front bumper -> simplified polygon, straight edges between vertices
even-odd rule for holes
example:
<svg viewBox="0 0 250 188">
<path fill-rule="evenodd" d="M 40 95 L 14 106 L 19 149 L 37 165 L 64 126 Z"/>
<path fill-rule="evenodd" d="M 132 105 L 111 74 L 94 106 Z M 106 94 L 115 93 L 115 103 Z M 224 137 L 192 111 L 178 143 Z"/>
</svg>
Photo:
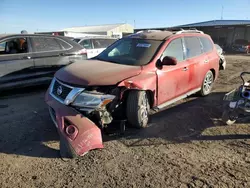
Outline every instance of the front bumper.
<svg viewBox="0 0 250 188">
<path fill-rule="evenodd" d="M 85 117 L 75 109 L 65 105 L 59 102 L 50 95 L 48 89 L 45 96 L 45 101 L 48 105 L 51 111 L 50 110 L 51 117 L 57 128 L 59 132 L 60 138 L 61 136 L 68 146 L 69 152 L 73 152 L 72 156 L 82 156 L 90 150 L 95 149 L 99 149 L 103 148 L 103 145 L 101 131 L 92 121 Z M 76 132 L 72 135 L 67 134 L 66 128 L 69 124 L 75 128 Z"/>
</svg>

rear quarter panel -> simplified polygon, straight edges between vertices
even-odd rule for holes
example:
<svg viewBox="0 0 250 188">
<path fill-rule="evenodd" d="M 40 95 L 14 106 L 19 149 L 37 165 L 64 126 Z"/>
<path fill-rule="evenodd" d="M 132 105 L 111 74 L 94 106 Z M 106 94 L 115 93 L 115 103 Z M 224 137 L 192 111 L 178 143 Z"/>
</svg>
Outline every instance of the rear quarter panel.
<svg viewBox="0 0 250 188">
<path fill-rule="evenodd" d="M 220 58 L 218 54 L 217 53 L 216 49 L 213 50 L 213 51 L 208 54 L 209 63 L 210 69 L 211 71 L 211 69 L 215 71 L 215 81 L 218 77 L 219 73 L 219 62 Z"/>
</svg>

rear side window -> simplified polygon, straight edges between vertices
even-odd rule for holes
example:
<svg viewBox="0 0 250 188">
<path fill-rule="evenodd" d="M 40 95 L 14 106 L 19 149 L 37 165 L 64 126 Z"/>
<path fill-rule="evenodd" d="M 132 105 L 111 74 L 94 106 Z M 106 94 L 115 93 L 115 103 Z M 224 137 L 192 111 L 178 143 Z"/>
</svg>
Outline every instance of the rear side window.
<svg viewBox="0 0 250 188">
<path fill-rule="evenodd" d="M 168 56 L 176 58 L 178 62 L 183 61 L 184 59 L 184 54 L 183 49 L 182 40 L 183 39 L 180 38 L 176 39 L 170 42 L 170 43 L 167 47 L 163 53 L 162 58 L 162 59 L 166 56 Z"/>
<path fill-rule="evenodd" d="M 212 43 L 208 38 L 204 37 L 200 37 L 201 43 L 202 43 L 203 51 L 203 52 L 207 53 L 205 52 L 208 52 L 212 51 L 213 47 L 213 44 Z"/>
<path fill-rule="evenodd" d="M 73 47 L 68 43 L 62 40 L 58 39 L 55 40 L 63 47 L 63 49 L 67 50 Z"/>
<path fill-rule="evenodd" d="M 202 50 L 201 45 L 199 38 L 195 37 L 184 37 L 185 41 L 186 53 L 187 58 L 191 58 L 199 55 L 202 54 Z"/>
<path fill-rule="evenodd" d="M 92 45 L 90 40 L 88 39 L 86 40 L 84 40 L 80 42 L 80 44 L 83 48 L 88 49 L 92 49 Z"/>
<path fill-rule="evenodd" d="M 56 38 L 48 37 L 32 37 L 32 40 L 33 46 L 36 52 L 42 52 L 57 51 L 62 49 L 60 45 L 55 39 Z"/>
<path fill-rule="evenodd" d="M 115 39 L 95 39 L 91 40 L 93 41 L 94 48 L 106 48 L 116 41 Z"/>
</svg>

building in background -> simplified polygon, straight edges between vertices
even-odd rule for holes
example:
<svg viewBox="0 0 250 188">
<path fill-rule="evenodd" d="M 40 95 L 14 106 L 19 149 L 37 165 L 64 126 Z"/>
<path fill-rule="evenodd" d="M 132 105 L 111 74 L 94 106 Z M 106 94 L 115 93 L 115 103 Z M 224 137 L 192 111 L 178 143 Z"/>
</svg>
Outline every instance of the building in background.
<svg viewBox="0 0 250 188">
<path fill-rule="evenodd" d="M 250 39 L 250 20 L 211 20 L 213 21 L 209 21 L 196 23 L 182 25 L 171 27 L 153 28 L 135 29 L 135 32 L 142 30 L 151 30 L 158 29 L 162 30 L 175 29 L 197 29 L 202 31 L 205 33 L 210 35 L 214 41 L 216 43 L 223 47 L 225 49 L 231 49 L 235 44 L 239 44 L 246 45 L 249 43 Z"/>
<path fill-rule="evenodd" d="M 58 31 L 46 32 L 35 32 L 35 34 L 40 34 L 57 35 L 75 38 L 83 37 L 96 36 L 107 36 L 117 38 L 121 38 L 124 36 L 134 33 L 134 29 L 131 25 L 123 23 L 119 24 L 108 24 L 104 25 L 86 26 L 76 27 L 66 28 Z"/>
<path fill-rule="evenodd" d="M 77 32 L 60 31 L 51 31 L 49 32 L 35 32 L 35 34 L 39 34 L 52 35 L 63 36 L 71 38 L 89 37 L 100 36 L 105 36 L 103 35 L 90 34 Z"/>
<path fill-rule="evenodd" d="M 110 24 L 102 25 L 88 26 L 76 27 L 66 28 L 61 31 L 73 32 L 89 34 L 102 35 L 104 35 L 112 37 L 121 38 L 132 33 L 134 33 L 134 29 L 131 25 L 123 23 L 119 24 Z"/>
</svg>

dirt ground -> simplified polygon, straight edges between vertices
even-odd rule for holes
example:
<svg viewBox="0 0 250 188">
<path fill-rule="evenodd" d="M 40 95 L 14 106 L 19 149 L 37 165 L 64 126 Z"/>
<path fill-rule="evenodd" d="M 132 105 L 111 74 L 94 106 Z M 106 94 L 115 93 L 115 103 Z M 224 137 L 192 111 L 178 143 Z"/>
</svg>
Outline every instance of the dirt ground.
<svg viewBox="0 0 250 188">
<path fill-rule="evenodd" d="M 249 120 L 239 122 L 232 126 L 224 126 L 220 120 L 222 111 L 222 98 L 225 93 L 237 86 L 240 82 L 239 76 L 240 72 L 249 70 L 250 62 L 250 57 L 238 56 L 227 56 L 227 71 L 221 71 L 219 78 L 214 86 L 213 94 L 204 98 L 193 96 L 168 109 L 153 115 L 149 127 L 143 130 L 127 130 L 124 136 L 105 136 L 104 141 L 105 149 L 92 151 L 82 158 L 64 162 L 59 156 L 59 146 L 57 132 L 49 117 L 47 107 L 44 102 L 45 88 L 36 88 L 30 89 L 23 95 L 20 90 L 1 94 L 0 101 L 0 187 L 89 187 L 184 187 L 250 187 L 250 131 Z"/>
</svg>

